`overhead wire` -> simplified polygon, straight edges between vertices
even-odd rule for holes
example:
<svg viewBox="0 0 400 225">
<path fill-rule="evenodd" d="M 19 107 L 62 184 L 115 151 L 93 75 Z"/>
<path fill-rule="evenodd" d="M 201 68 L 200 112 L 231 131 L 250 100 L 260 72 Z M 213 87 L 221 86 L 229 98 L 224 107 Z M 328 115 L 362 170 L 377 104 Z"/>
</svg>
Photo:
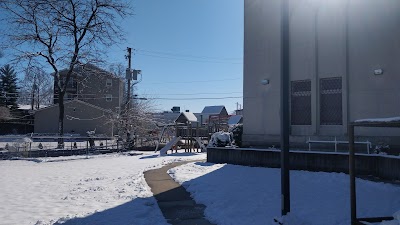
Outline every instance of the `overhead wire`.
<svg viewBox="0 0 400 225">
<path fill-rule="evenodd" d="M 190 81 L 179 81 L 167 82 L 169 81 L 165 82 L 155 82 L 147 83 L 143 83 L 143 85 L 146 84 L 177 84 L 184 83 L 182 84 L 193 83 L 206 83 L 211 82 L 228 81 L 239 80 L 243 78 L 233 78 L 231 79 L 224 79 L 210 80 L 206 80 Z"/>
<path fill-rule="evenodd" d="M 233 62 L 221 61 L 203 60 L 190 59 L 174 57 L 158 55 L 154 54 L 140 53 L 136 53 L 139 55 L 151 57 L 160 58 L 175 60 L 188 61 L 194 62 L 211 63 L 228 64 L 243 64 L 243 62 Z"/>
<path fill-rule="evenodd" d="M 227 97 L 212 97 L 206 98 L 208 97 L 191 98 L 148 98 L 146 99 L 155 100 L 210 100 L 227 99 L 236 99 L 243 98 L 243 96 L 229 96 Z"/>
<path fill-rule="evenodd" d="M 204 56 L 200 56 L 184 54 L 175 53 L 167 52 L 156 51 L 141 49 L 134 49 L 137 50 L 139 52 L 146 52 L 152 54 L 156 54 L 172 56 L 177 57 L 193 58 L 202 59 L 214 59 L 227 61 L 234 60 L 241 60 L 244 58 L 240 57 L 234 58 L 220 57 Z"/>
</svg>

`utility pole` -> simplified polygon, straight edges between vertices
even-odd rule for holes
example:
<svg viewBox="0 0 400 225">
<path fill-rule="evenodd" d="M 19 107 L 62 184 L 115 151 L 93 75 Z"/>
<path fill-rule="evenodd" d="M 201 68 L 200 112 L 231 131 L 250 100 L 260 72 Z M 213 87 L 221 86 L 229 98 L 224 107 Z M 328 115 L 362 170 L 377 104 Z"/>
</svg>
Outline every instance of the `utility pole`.
<svg viewBox="0 0 400 225">
<path fill-rule="evenodd" d="M 131 83 L 132 75 L 131 66 L 132 50 L 129 46 L 127 49 L 128 53 L 126 57 L 127 57 L 128 61 L 128 67 L 126 71 L 127 86 L 127 95 L 126 110 L 125 114 L 126 118 L 126 142 L 129 149 L 131 144 L 130 123 L 129 117 L 130 109 L 131 91 Z"/>
<path fill-rule="evenodd" d="M 127 49 L 128 53 L 127 58 L 128 58 L 128 62 L 127 77 L 126 77 L 128 82 L 127 93 L 127 111 L 129 111 L 130 107 L 131 90 L 131 77 L 132 79 L 131 70 L 131 66 L 132 50 L 129 46 Z"/>
<path fill-rule="evenodd" d="M 281 111 L 281 156 L 281 192 L 282 204 L 281 208 L 283 216 L 290 212 L 290 178 L 289 174 L 290 170 L 289 165 L 289 130 L 290 126 L 289 101 L 290 63 L 290 59 L 289 54 L 290 54 L 289 47 L 290 42 L 289 35 L 289 0 L 282 0 L 281 3 Z"/>
</svg>

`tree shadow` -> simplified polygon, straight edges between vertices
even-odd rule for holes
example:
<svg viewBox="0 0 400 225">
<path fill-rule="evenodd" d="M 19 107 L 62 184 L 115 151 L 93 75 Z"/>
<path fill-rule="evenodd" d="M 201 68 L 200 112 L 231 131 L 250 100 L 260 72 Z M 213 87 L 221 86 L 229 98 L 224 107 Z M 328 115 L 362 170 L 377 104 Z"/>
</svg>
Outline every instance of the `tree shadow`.
<svg viewBox="0 0 400 225">
<path fill-rule="evenodd" d="M 147 225 L 167 224 L 157 204 L 156 200 L 152 197 L 148 197 L 146 198 L 137 198 L 131 201 L 103 211 L 93 213 L 88 215 L 84 217 L 64 218 L 58 220 L 55 225 L 117 225 L 140 224 Z"/>
<path fill-rule="evenodd" d="M 179 224 L 192 224 L 210 224 L 204 217 L 205 206 L 197 203 L 190 197 L 190 193 L 182 186 L 174 186 L 151 197 L 143 198 L 137 198 L 123 204 L 101 211 L 81 217 L 65 218 L 60 218 L 54 225 L 128 225 L 132 224 L 137 225 L 156 225 Z M 156 181 L 161 180 L 156 177 Z M 209 174 L 204 176 L 207 177 L 211 175 Z M 187 155 L 187 153 L 183 153 L 183 155 Z M 156 192 L 152 188 L 152 192 Z M 157 185 L 157 188 L 162 185 Z M 165 169 L 166 174 L 167 169 Z"/>
</svg>

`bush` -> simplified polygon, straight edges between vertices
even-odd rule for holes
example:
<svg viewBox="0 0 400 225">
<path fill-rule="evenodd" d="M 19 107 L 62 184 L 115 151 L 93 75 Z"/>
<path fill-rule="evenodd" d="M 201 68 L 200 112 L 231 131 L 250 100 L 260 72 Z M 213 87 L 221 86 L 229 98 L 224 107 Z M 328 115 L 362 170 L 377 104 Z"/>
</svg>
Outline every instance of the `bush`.
<svg viewBox="0 0 400 225">
<path fill-rule="evenodd" d="M 230 127 L 229 130 L 232 134 L 233 139 L 236 146 L 241 147 L 242 147 L 242 142 L 243 128 L 243 124 L 237 124 Z"/>
<path fill-rule="evenodd" d="M 231 133 L 227 132 L 225 132 L 219 131 L 221 132 L 217 132 L 212 135 L 208 145 L 208 147 L 221 147 L 230 146 L 232 143 L 232 137 Z"/>
</svg>

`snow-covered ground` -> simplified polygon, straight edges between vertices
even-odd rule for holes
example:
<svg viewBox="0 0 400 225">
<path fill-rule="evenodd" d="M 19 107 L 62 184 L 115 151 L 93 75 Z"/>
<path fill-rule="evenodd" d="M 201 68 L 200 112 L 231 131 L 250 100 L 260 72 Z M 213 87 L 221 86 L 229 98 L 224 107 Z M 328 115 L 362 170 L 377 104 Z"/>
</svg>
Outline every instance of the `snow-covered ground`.
<svg viewBox="0 0 400 225">
<path fill-rule="evenodd" d="M 180 153 L 159 157 L 153 153 L 143 153 L 143 155 L 115 154 L 92 156 L 78 156 L 24 160 L 0 161 L 0 224 L 9 225 L 16 224 L 20 225 L 31 224 L 39 225 L 50 224 L 83 225 L 93 224 L 100 225 L 125 225 L 129 224 L 142 225 L 163 225 L 167 224 L 143 176 L 143 171 L 159 167 L 173 161 L 205 159 L 206 154 Z M 196 201 L 207 206 L 205 213 L 207 218 L 218 225 L 238 225 L 277 224 L 272 221 L 280 215 L 280 169 L 247 167 L 222 164 L 198 163 L 184 165 L 168 171 L 173 178 L 184 185 Z M 299 171 L 291 171 L 291 213 L 285 219 L 285 225 L 349 225 L 349 179 L 347 174 Z M 400 187 L 395 185 L 361 180 L 357 180 L 358 217 L 388 216 L 400 209 Z"/>
<path fill-rule="evenodd" d="M 38 225 L 51 224 L 63 224 L 70 225 L 74 224 L 121 225 L 129 224 L 142 225 L 164 225 L 166 222 L 159 209 L 151 191 L 144 179 L 143 171 L 159 167 L 170 162 L 185 160 L 205 159 L 206 155 L 202 154 L 179 153 L 157 158 L 154 153 L 143 153 L 143 155 L 131 156 L 127 154 L 114 154 L 85 157 L 79 156 L 26 160 L 0 161 L 0 225 L 19 225 L 34 224 Z"/>
<path fill-rule="evenodd" d="M 280 217 L 281 210 L 280 181 L 280 169 L 248 167 L 222 164 L 200 163 L 191 163 L 169 170 L 170 175 L 187 189 L 198 203 L 206 205 L 205 215 L 211 221 L 219 225 L 256 225 L 275 224 L 272 219 Z M 347 174 L 333 173 L 298 171 L 291 171 L 291 213 L 284 220 L 286 225 L 350 225 L 349 178 Z M 400 208 L 400 187 L 392 184 L 379 183 L 358 179 L 356 180 L 357 191 L 358 217 L 390 216 Z"/>
</svg>

